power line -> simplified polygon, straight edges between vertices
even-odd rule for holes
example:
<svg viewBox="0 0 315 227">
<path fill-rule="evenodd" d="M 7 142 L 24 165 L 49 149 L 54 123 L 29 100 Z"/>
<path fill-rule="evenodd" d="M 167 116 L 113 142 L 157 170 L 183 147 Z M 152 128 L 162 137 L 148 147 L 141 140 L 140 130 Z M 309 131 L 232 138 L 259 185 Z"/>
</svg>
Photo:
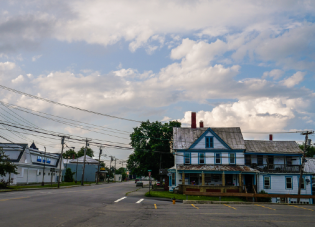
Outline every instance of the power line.
<svg viewBox="0 0 315 227">
<path fill-rule="evenodd" d="M 0 84 L 0 88 L 4 89 L 5 90 L 13 92 L 17 94 L 24 95 L 28 97 L 43 101 L 57 105 L 73 109 L 78 110 L 85 112 L 94 114 L 103 116 L 117 119 L 124 120 L 128 121 L 141 123 L 141 121 L 119 117 L 111 115 L 88 110 L 77 107 L 72 106 L 64 104 L 50 100 L 36 96 L 23 92 L 17 90 L 1 85 Z"/>
</svg>

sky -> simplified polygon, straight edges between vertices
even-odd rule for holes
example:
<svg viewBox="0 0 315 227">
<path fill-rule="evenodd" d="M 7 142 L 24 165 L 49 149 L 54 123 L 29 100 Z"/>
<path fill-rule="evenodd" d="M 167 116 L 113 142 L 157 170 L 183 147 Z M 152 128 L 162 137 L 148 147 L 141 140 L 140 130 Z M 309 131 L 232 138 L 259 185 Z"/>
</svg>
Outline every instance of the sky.
<svg viewBox="0 0 315 227">
<path fill-rule="evenodd" d="M 301 141 L 305 138 L 299 133 L 279 133 L 314 129 L 315 123 L 315 1 L 304 1 L 244 1 L 196 1 L 178 0 L 156 1 L 90 0 L 46 1 L 32 0 L 26 1 L 8 0 L 0 2 L 0 84 L 20 91 L 65 104 L 102 113 L 138 121 L 161 121 L 178 120 L 186 127 L 190 127 L 190 111 L 197 112 L 197 121 L 203 120 L 206 127 L 241 127 L 245 139 L 258 139 L 267 140 L 269 132 L 274 134 L 274 140 L 290 140 Z M 17 114 L 40 127 L 52 131 L 107 141 L 128 147 L 130 134 L 140 123 L 90 114 L 40 101 L 0 89 L 0 101 L 75 120 L 117 129 L 105 135 L 58 123 L 16 110 Z M 40 149 L 46 144 L 49 152 L 59 152 L 61 148 L 60 141 L 44 140 L 27 134 L 27 143 L 36 140 Z M 106 148 L 104 153 L 125 161 L 132 151 Z M 2 127 L 0 131 L 17 143 L 24 140 Z M 79 149 L 82 145 L 67 141 L 67 146 Z M 4 109 L 2 105 L 0 113 L 5 114 Z M 1 115 L 3 121 L 10 121 Z M 94 146 L 95 154 L 99 148 Z"/>
</svg>

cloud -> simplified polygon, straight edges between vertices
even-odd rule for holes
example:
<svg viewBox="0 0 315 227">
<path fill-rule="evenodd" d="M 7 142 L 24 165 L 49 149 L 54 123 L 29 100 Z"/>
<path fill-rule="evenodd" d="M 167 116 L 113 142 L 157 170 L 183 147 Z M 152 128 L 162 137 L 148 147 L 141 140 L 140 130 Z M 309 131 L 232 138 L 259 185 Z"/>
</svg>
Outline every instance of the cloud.
<svg viewBox="0 0 315 227">
<path fill-rule="evenodd" d="M 36 55 L 38 56 L 33 56 L 32 59 L 33 62 L 37 61 L 38 59 L 42 57 L 42 55 Z"/>
<path fill-rule="evenodd" d="M 290 88 L 298 84 L 302 81 L 303 81 L 304 77 L 306 74 L 306 72 L 299 72 L 301 71 L 297 72 L 292 76 L 280 82 L 284 85 Z"/>
<path fill-rule="evenodd" d="M 272 80 L 277 80 L 281 78 L 283 76 L 284 72 L 284 71 L 277 69 L 273 69 L 275 70 L 271 70 L 270 72 L 264 72 L 263 74 L 263 78 L 271 77 L 274 79 Z"/>
<path fill-rule="evenodd" d="M 164 118 L 160 121 L 164 122 L 169 121 L 172 119 L 170 117 L 164 116 Z"/>
<path fill-rule="evenodd" d="M 19 83 L 24 81 L 24 79 L 23 75 L 19 75 L 18 77 L 12 80 L 12 83 Z"/>
</svg>

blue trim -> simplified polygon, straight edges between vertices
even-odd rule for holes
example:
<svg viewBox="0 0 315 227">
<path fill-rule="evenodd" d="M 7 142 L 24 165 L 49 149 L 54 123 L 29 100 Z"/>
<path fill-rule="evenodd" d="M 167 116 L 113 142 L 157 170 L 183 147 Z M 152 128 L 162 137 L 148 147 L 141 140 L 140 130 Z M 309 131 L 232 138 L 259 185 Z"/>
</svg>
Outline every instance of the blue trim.
<svg viewBox="0 0 315 227">
<path fill-rule="evenodd" d="M 215 153 L 214 156 L 214 164 L 217 165 L 222 164 L 222 158 L 221 153 Z M 220 163 L 216 163 L 216 155 L 219 154 L 220 156 Z"/>
<path fill-rule="evenodd" d="M 214 136 L 205 136 L 205 148 L 214 148 Z M 208 143 L 208 147 L 207 145 Z"/>
<path fill-rule="evenodd" d="M 269 175 L 263 175 L 263 189 L 268 189 L 266 190 L 271 189 L 271 176 Z M 269 177 L 269 180 L 270 188 L 265 188 L 265 177 Z"/>
<path fill-rule="evenodd" d="M 199 153 L 198 154 L 198 164 L 206 164 L 206 160 L 205 153 L 203 152 Z M 203 160 L 204 158 L 204 163 L 200 163 L 200 155 L 203 154 L 204 155 Z"/>
<path fill-rule="evenodd" d="M 256 185 L 256 173 L 254 176 L 254 185 Z"/>
<path fill-rule="evenodd" d="M 232 165 L 236 165 L 236 154 L 234 153 L 230 153 L 228 154 L 229 158 L 228 156 L 229 162 L 229 164 Z M 230 160 L 230 155 L 233 154 L 234 154 L 234 163 L 231 163 Z"/>
<path fill-rule="evenodd" d="M 265 155 L 269 156 L 267 155 L 272 156 L 304 156 L 301 154 L 281 154 L 267 153 L 257 153 L 249 152 L 245 152 L 245 154 L 254 155 Z"/>
<path fill-rule="evenodd" d="M 285 189 L 288 190 L 293 190 L 293 176 L 285 176 Z M 287 178 L 290 178 L 291 180 L 291 184 L 292 188 L 287 188 Z"/>
<path fill-rule="evenodd" d="M 244 150 L 236 149 L 237 150 L 230 149 L 232 150 L 222 149 L 210 149 L 212 150 L 206 149 L 188 149 L 190 150 L 184 149 L 176 149 L 175 152 L 193 152 L 191 153 L 196 152 L 242 152 L 243 154 Z M 247 154 L 246 152 L 245 154 Z"/>
<path fill-rule="evenodd" d="M 249 174 L 253 175 L 257 173 L 249 173 L 238 171 L 212 171 L 196 170 L 178 170 L 178 173 L 202 173 L 202 172 L 206 174 L 206 173 L 208 174 L 212 173 L 215 174 L 219 174 L 224 172 L 226 174 L 237 174 L 242 173 L 242 175 L 245 174 Z"/>
<path fill-rule="evenodd" d="M 221 144 L 225 146 L 227 149 L 231 150 L 231 149 L 217 134 L 210 128 L 209 128 L 193 143 L 189 148 L 189 149 L 193 149 L 205 136 L 209 131 L 215 138 L 219 140 L 220 143 L 221 141 Z"/>
</svg>

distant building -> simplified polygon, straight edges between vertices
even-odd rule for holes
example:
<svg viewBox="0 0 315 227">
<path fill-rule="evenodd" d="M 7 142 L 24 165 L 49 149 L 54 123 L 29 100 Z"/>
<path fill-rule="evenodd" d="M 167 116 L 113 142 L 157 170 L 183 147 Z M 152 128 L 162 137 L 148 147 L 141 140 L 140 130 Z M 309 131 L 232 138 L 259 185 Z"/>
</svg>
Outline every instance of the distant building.
<svg viewBox="0 0 315 227">
<path fill-rule="evenodd" d="M 33 141 L 33 143 L 29 148 L 27 144 L 1 143 L 0 142 L 0 147 L 9 158 L 11 162 L 17 166 L 17 170 L 18 174 L 11 174 L 10 179 L 11 185 L 41 183 L 43 179 L 43 173 L 44 175 L 44 183 L 53 182 L 53 183 L 58 182 L 58 178 L 60 161 L 60 155 L 51 153 L 38 150 Z M 1 178 L 0 179 L 4 179 L 6 182 L 9 178 L 9 174 Z M 61 163 L 61 170 L 65 169 L 63 163 Z M 44 171 L 44 165 L 45 167 L 45 174 Z"/>
</svg>

